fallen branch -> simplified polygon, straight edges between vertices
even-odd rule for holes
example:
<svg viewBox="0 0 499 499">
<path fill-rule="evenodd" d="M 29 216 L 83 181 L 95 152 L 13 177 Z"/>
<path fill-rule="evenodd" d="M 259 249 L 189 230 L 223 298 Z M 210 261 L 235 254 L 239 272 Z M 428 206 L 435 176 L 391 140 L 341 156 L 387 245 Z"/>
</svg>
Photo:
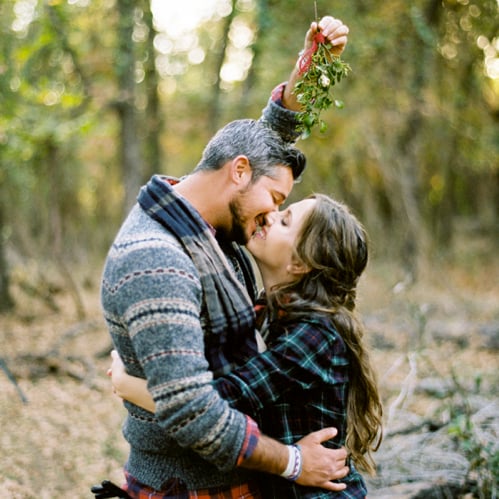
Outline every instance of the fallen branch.
<svg viewBox="0 0 499 499">
<path fill-rule="evenodd" d="M 14 374 L 12 373 L 8 367 L 6 362 L 5 361 L 1 356 L 0 359 L 0 367 L 4 372 L 9 380 L 14 386 L 19 396 L 19 397 L 24 404 L 28 403 L 28 400 L 21 389 Z"/>
<path fill-rule="evenodd" d="M 83 333 L 100 326 L 97 321 L 88 321 L 75 324 L 59 336 L 52 346 L 46 352 L 39 354 L 28 353 L 18 355 L 11 359 L 12 363 L 15 367 L 14 372 L 9 369 L 5 360 L 0 357 L 0 366 L 11 382 L 15 385 L 24 403 L 27 399 L 21 392 L 16 380 L 18 378 L 34 380 L 53 375 L 58 376 L 64 375 L 91 386 L 94 386 L 89 380 L 95 375 L 95 368 L 91 362 L 81 356 L 65 355 L 61 354 L 61 349 L 66 342 L 78 336 Z"/>
</svg>

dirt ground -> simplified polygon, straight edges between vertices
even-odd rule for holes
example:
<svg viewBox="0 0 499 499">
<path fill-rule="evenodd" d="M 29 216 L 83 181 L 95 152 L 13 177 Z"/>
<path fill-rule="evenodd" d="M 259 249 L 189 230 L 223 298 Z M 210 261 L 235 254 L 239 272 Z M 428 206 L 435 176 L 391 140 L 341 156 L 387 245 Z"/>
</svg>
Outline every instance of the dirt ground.
<svg viewBox="0 0 499 499">
<path fill-rule="evenodd" d="M 30 296 L 19 288 L 14 290 L 18 306 L 15 313 L 0 317 L 1 359 L 9 370 L 0 370 L 0 489 L 2 498 L 89 498 L 91 485 L 108 478 L 120 484 L 127 450 L 120 428 L 124 413 L 121 403 L 111 393 L 109 381 L 105 373 L 110 360 L 105 353 L 111 345 L 99 309 L 98 276 L 77 278 L 86 315 L 83 319 L 77 317 L 74 298 L 55 286 L 52 290 L 53 302 L 50 306 L 38 296 Z M 403 274 L 387 265 L 373 262 L 360 285 L 358 307 L 367 325 L 367 337 L 373 346 L 372 355 L 378 371 L 387 417 L 397 408 L 430 419 L 438 414 L 442 401 L 415 390 L 404 394 L 404 387 L 411 372 L 418 379 L 448 379 L 453 376 L 471 390 L 479 384 L 479 390 L 487 397 L 497 399 L 498 363 L 497 328 L 494 343 L 486 333 L 499 322 L 499 263 L 493 256 L 486 264 L 477 260 L 462 266 L 448 267 L 438 264 L 415 284 L 404 283 Z M 8 379 L 7 371 L 15 376 L 18 386 Z M 375 497 L 375 490 L 370 490 L 370 496 Z M 414 374 L 414 358 L 418 369 Z"/>
</svg>

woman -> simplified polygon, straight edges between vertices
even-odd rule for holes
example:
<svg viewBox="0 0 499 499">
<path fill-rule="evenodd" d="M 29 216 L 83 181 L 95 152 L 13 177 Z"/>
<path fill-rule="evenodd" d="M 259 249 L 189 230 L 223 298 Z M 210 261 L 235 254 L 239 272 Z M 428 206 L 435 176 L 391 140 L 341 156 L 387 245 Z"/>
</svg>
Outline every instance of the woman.
<svg viewBox="0 0 499 499">
<path fill-rule="evenodd" d="M 259 228 L 247 245 L 260 270 L 265 290 L 265 302 L 257 304 L 260 330 L 267 349 L 241 367 L 214 381 L 216 388 L 231 405 L 255 418 L 263 432 L 290 445 L 306 434 L 327 426 L 338 428 L 337 441 L 328 443 L 332 447 L 346 446 L 353 462 L 350 473 L 343 481 L 348 487 L 340 492 L 328 492 L 324 490 L 299 486 L 292 479 L 299 475 L 299 464 L 294 476 L 290 469 L 291 480 L 262 474 L 260 482 L 264 497 L 277 498 L 366 497 L 365 483 L 355 467 L 370 473 L 375 472 L 371 454 L 380 445 L 382 409 L 373 371 L 362 339 L 364 331 L 354 312 L 357 281 L 367 265 L 368 255 L 366 233 L 361 225 L 345 206 L 324 195 L 315 195 L 289 206 L 285 211 L 269 214 L 265 225 Z M 125 374 L 118 358 L 115 356 L 110 372 L 117 395 L 154 412 L 154 404 L 143 381 Z"/>
</svg>

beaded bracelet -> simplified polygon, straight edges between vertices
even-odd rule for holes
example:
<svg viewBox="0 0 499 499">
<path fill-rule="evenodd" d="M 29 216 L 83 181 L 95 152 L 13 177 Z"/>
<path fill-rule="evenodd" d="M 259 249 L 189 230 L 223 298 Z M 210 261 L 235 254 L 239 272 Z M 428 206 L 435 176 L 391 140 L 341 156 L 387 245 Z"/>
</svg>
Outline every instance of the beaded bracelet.
<svg viewBox="0 0 499 499">
<path fill-rule="evenodd" d="M 286 468 L 281 476 L 291 481 L 296 481 L 300 475 L 302 470 L 302 460 L 301 449 L 299 445 L 288 445 L 288 463 Z"/>
</svg>

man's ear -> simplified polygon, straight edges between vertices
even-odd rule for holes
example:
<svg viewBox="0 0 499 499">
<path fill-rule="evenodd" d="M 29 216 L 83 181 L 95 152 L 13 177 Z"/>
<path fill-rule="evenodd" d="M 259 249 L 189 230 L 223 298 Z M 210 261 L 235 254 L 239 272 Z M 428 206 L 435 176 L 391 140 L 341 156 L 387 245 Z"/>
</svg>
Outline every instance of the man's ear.
<svg viewBox="0 0 499 499">
<path fill-rule="evenodd" d="M 231 165 L 231 175 L 234 182 L 238 184 L 244 183 L 248 183 L 251 178 L 252 172 L 251 166 L 248 158 L 244 155 L 240 155 L 233 159 Z"/>
</svg>

